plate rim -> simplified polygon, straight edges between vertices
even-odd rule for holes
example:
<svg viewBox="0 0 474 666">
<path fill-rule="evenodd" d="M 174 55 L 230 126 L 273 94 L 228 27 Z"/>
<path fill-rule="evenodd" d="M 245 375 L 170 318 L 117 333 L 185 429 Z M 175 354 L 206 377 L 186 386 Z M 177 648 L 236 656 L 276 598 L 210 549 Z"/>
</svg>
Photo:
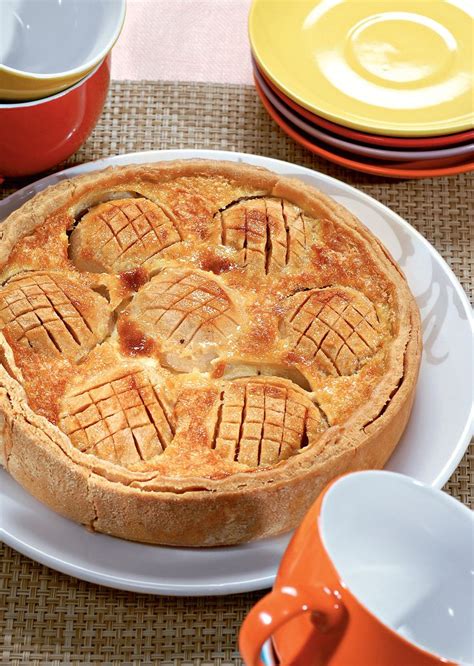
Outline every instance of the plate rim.
<svg viewBox="0 0 474 666">
<path fill-rule="evenodd" d="M 48 175 L 35 181 L 5 198 L 0 203 L 0 217 L 6 202 L 18 199 L 33 187 L 32 195 L 36 194 L 40 185 L 41 189 L 69 177 L 111 166 L 119 166 L 139 157 L 143 163 L 148 163 L 178 159 L 205 159 L 230 160 L 236 162 L 246 162 L 258 166 L 267 166 L 270 170 L 276 166 L 295 168 L 302 176 L 306 173 L 315 174 L 325 182 L 355 194 L 371 207 L 377 209 L 391 217 L 422 244 L 433 258 L 439 262 L 449 278 L 452 287 L 459 297 L 469 325 L 474 335 L 474 318 L 468 298 L 457 277 L 442 256 L 425 237 L 398 214 L 365 192 L 336 178 L 301 165 L 261 155 L 236 151 L 186 148 L 143 151 L 138 151 L 111 156 L 73 166 Z M 202 583 L 194 585 L 187 584 L 183 585 L 137 581 L 106 574 L 81 567 L 61 559 L 23 541 L 0 525 L 0 540 L 20 553 L 53 569 L 86 581 L 107 587 L 141 593 L 178 596 L 216 596 L 254 591 L 269 588 L 274 582 L 276 571 L 271 574 L 244 580 L 231 580 L 224 583 Z M 474 422 L 474 404 L 468 419 L 451 453 L 450 457 L 439 474 L 429 485 L 435 488 L 441 488 L 450 477 L 462 458 L 469 443 Z M 1 472 L 7 474 L 6 470 Z"/>
<path fill-rule="evenodd" d="M 400 168 L 398 162 L 377 164 L 364 161 L 360 161 L 360 156 L 354 155 L 347 157 L 338 154 L 329 149 L 331 147 L 322 147 L 304 136 L 300 132 L 289 125 L 287 119 L 282 116 L 266 96 L 255 77 L 255 87 L 265 110 L 286 135 L 310 152 L 342 166 L 356 171 L 384 177 L 417 179 L 455 175 L 468 172 L 474 169 L 474 162 L 465 161 L 452 166 L 424 168 L 417 169 L 408 167 Z"/>
<path fill-rule="evenodd" d="M 90 583 L 104 587 L 143 594 L 152 594 L 162 596 L 185 597 L 220 596 L 251 592 L 271 588 L 276 577 L 276 572 L 270 575 L 222 583 L 190 584 L 167 583 L 126 578 L 96 571 L 92 567 L 86 568 L 50 554 L 20 539 L 0 525 L 0 541 L 25 556 L 56 571 Z M 3 473 L 8 474 L 5 470 L 0 469 Z"/>
<path fill-rule="evenodd" d="M 265 78 L 265 74 L 259 67 L 255 57 L 251 54 L 252 64 L 258 71 L 267 84 L 284 104 L 313 124 L 336 135 L 355 141 L 372 145 L 406 148 L 420 147 L 429 148 L 447 145 L 458 145 L 474 140 L 474 128 L 451 134 L 444 134 L 437 136 L 430 136 L 402 137 L 397 135 L 375 134 L 341 125 L 321 116 L 298 104 L 281 90 L 270 79 Z"/>
<path fill-rule="evenodd" d="M 306 119 L 291 108 L 272 90 L 256 67 L 254 74 L 261 90 L 269 102 L 279 114 L 296 126 L 300 132 L 304 132 L 316 141 L 320 141 L 330 146 L 364 158 L 384 160 L 402 163 L 425 160 L 442 160 L 474 153 L 474 143 L 466 143 L 447 147 L 427 149 L 418 149 L 410 148 L 400 149 L 388 147 L 378 147 L 370 145 L 366 145 L 356 141 L 336 136 L 313 125 Z"/>
</svg>

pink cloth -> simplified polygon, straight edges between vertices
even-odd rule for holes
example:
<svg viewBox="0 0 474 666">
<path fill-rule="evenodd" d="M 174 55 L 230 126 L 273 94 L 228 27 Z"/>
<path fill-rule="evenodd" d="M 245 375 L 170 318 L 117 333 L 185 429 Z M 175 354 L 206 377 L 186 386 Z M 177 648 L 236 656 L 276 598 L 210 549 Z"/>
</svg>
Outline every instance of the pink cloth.
<svg viewBox="0 0 474 666">
<path fill-rule="evenodd" d="M 252 74 L 247 33 L 247 18 L 251 0 L 128 0 L 124 29 L 113 51 L 112 68 L 112 78 L 121 79 L 174 80 L 232 83 L 252 83 Z"/>
</svg>

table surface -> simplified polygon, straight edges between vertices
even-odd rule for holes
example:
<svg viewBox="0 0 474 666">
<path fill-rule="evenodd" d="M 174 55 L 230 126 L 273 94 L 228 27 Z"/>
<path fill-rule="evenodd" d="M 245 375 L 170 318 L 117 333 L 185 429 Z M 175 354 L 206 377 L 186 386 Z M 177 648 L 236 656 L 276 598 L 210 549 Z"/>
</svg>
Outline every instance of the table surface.
<svg viewBox="0 0 474 666">
<path fill-rule="evenodd" d="M 262 594 L 254 593 L 224 597 L 195 599 L 156 597 L 111 590 L 76 580 L 35 563 L 0 544 L 0 664 L 58 665 L 67 664 L 146 664 L 215 666 L 240 664 L 236 643 L 239 627 L 248 610 Z M 263 110 L 252 86 L 193 83 L 114 81 L 105 110 L 92 136 L 79 152 L 68 161 L 67 166 L 119 153 L 164 148 L 210 148 L 243 151 L 290 161 L 321 171 L 354 185 L 392 208 L 428 238 L 449 263 L 465 288 L 473 298 L 474 245 L 473 241 L 474 213 L 472 202 L 474 174 L 463 174 L 455 177 L 417 180 L 392 180 L 360 174 L 329 163 L 308 153 L 281 132 Z M 472 505 L 474 482 L 474 451 L 471 447 L 445 489 L 464 503 Z M 27 180 L 7 181 L 0 190 L 1 197 L 26 184 Z"/>
</svg>

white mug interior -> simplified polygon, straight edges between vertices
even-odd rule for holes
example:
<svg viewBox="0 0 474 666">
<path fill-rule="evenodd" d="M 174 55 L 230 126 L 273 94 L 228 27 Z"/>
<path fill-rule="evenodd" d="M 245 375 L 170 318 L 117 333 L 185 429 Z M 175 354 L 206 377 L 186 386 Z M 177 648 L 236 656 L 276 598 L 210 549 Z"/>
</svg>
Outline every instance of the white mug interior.
<svg viewBox="0 0 474 666">
<path fill-rule="evenodd" d="M 39 78 L 83 70 L 93 66 L 104 57 L 113 44 L 119 33 L 124 17 L 125 7 L 124 0 L 0 0 L 0 66 L 27 74 L 32 74 Z"/>
<path fill-rule="evenodd" d="M 385 471 L 365 471 L 344 476 L 330 488 L 323 501 L 321 513 L 321 533 L 323 542 L 346 588 L 382 622 L 411 642 L 437 656 L 465 665 L 473 663 L 474 591 L 474 518 L 469 509 L 446 494 L 426 486 L 407 476 Z"/>
</svg>

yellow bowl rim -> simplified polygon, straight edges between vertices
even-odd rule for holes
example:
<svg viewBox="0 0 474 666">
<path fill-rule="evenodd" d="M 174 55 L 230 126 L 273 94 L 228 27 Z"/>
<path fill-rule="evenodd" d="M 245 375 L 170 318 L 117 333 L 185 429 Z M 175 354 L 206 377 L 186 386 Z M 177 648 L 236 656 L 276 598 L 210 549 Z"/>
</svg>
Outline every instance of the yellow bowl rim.
<svg viewBox="0 0 474 666">
<path fill-rule="evenodd" d="M 47 103 L 63 96 L 81 86 L 93 76 L 102 65 L 108 56 L 107 54 L 89 73 L 71 86 L 64 89 L 51 95 L 34 100 L 30 100 L 24 101 L 18 100 L 10 102 L 0 102 L 0 113 L 2 109 L 24 108 Z"/>
</svg>

